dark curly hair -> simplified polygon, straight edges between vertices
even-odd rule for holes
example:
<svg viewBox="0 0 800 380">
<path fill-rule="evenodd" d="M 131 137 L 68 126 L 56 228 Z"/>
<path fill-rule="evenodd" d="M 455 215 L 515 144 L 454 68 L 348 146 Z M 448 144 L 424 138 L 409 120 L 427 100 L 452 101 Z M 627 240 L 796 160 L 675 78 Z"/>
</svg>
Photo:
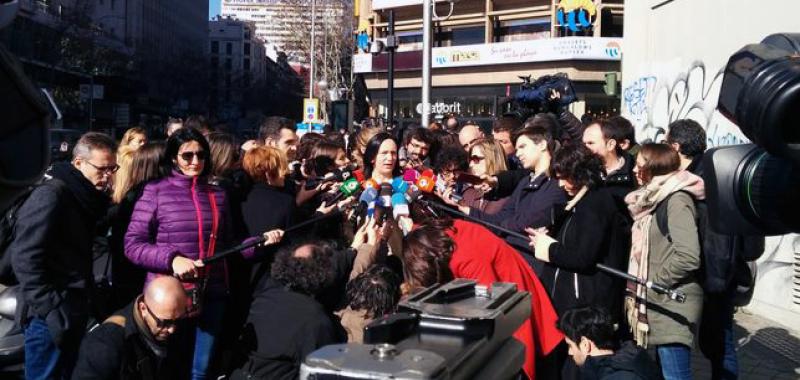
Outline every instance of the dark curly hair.
<svg viewBox="0 0 800 380">
<path fill-rule="evenodd" d="M 469 169 L 468 155 L 463 147 L 455 145 L 446 145 L 441 147 L 437 154 L 433 160 L 433 164 L 434 170 L 438 173 L 448 170 L 455 171 L 465 171 Z"/>
<path fill-rule="evenodd" d="M 447 233 L 447 229 L 434 225 L 424 225 L 409 233 L 404 240 L 402 257 L 405 280 L 411 287 L 416 289 L 437 284 L 443 284 L 453 279 L 453 275 L 449 267 L 449 263 L 455 248 L 455 242 Z"/>
<path fill-rule="evenodd" d="M 369 318 L 376 318 L 394 312 L 397 304 L 400 298 L 400 288 L 401 280 L 395 272 L 385 265 L 373 265 L 363 272 L 347 283 L 346 291 L 347 303 L 354 310 L 361 310 L 366 311 Z"/>
<path fill-rule="evenodd" d="M 581 143 L 571 143 L 561 148 L 556 154 L 552 163 L 552 170 L 558 178 L 569 180 L 574 185 L 579 188 L 586 187 L 593 188 L 602 183 L 605 172 L 604 166 L 601 158 L 593 153 Z"/>
<path fill-rule="evenodd" d="M 689 119 L 679 119 L 669 124 L 666 140 L 668 144 L 676 143 L 680 145 L 679 153 L 691 158 L 696 157 L 704 153 L 707 147 L 707 136 L 705 131 L 700 124 L 693 120 Z"/>
<path fill-rule="evenodd" d="M 318 294 L 332 275 L 331 269 L 331 258 L 334 250 L 326 243 L 307 243 L 298 243 L 279 251 L 271 268 L 271 276 L 275 281 L 293 291 L 312 296 Z M 303 247 L 310 247 L 312 251 L 310 257 L 295 257 L 296 252 Z"/>
</svg>

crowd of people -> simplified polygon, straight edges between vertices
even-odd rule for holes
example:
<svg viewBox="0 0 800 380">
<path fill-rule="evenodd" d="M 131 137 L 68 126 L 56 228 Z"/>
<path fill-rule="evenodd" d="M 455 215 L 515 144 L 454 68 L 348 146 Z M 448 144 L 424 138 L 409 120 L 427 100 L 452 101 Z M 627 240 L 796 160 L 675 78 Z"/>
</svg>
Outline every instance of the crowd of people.
<svg viewBox="0 0 800 380">
<path fill-rule="evenodd" d="M 202 118 L 172 119 L 165 125 L 163 141 L 152 141 L 143 128 L 130 128 L 119 142 L 102 133 L 88 132 L 75 144 L 70 161 L 54 163 L 18 211 L 15 237 L 8 249 L 21 292 L 18 316 L 25 335 L 25 376 L 32 379 L 179 379 L 183 378 L 296 379 L 304 356 L 327 344 L 363 341 L 364 326 L 395 311 L 400 300 L 416 291 L 457 278 L 474 279 L 481 283 L 510 282 L 532 295 L 531 317 L 513 334 L 527 349 L 519 378 L 691 379 L 691 349 L 698 343 L 712 363 L 714 379 L 733 379 L 738 374 L 732 324 L 737 269 L 757 244 L 720 244 L 710 253 L 704 219 L 702 164 L 707 137 L 699 124 L 681 119 L 669 125 L 665 143 L 637 143 L 632 124 L 622 117 L 582 122 L 565 109 L 520 120 L 508 115 L 496 119 L 490 131 L 453 117 L 426 127 L 388 128 L 371 119 L 350 131 L 297 134 L 293 121 L 275 116 L 263 120 L 256 140 L 240 141 L 226 132 L 213 130 Z M 685 293 L 685 303 L 597 269 L 599 263 Z M 452 211 L 436 212 L 405 195 L 415 190 Z M 238 245 L 249 246 L 218 261 L 208 259 Z"/>
</svg>

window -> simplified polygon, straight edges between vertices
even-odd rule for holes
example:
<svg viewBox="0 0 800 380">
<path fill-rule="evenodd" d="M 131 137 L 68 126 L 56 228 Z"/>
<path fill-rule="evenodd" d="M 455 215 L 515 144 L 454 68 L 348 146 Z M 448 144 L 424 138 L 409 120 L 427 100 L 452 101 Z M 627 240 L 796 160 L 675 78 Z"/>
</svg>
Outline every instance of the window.
<svg viewBox="0 0 800 380">
<path fill-rule="evenodd" d="M 243 63 L 245 72 L 250 70 L 250 59 L 244 59 L 244 63 Z"/>
<path fill-rule="evenodd" d="M 232 60 L 229 58 L 227 58 L 225 62 L 225 69 L 230 71 L 232 68 Z"/>
<path fill-rule="evenodd" d="M 218 54 L 219 52 L 219 42 L 217 41 L 212 41 L 211 46 L 211 50 L 212 54 Z"/>
<path fill-rule="evenodd" d="M 244 55 L 246 56 L 250 56 L 251 51 L 251 47 L 250 43 L 245 43 L 244 46 Z"/>
<path fill-rule="evenodd" d="M 513 41 L 532 40 L 546 38 L 550 38 L 550 18 L 535 18 L 533 19 L 513 20 L 500 22 L 495 24 L 494 42 L 504 42 Z"/>
<path fill-rule="evenodd" d="M 446 27 L 435 29 L 435 46 L 441 47 L 446 46 L 457 46 L 477 44 L 482 44 L 485 40 L 485 28 L 482 24 L 481 26 L 455 27 Z"/>
<path fill-rule="evenodd" d="M 414 31 L 397 32 L 395 33 L 398 38 L 398 51 L 405 51 L 418 50 L 422 49 L 422 30 L 416 30 Z"/>
<path fill-rule="evenodd" d="M 601 17 L 602 17 L 601 30 L 601 37 L 623 37 L 623 15 L 622 10 L 618 10 L 606 8 L 602 10 Z"/>
<path fill-rule="evenodd" d="M 228 55 L 232 55 L 232 53 L 233 47 L 231 42 L 227 42 L 229 43 L 226 43 L 226 54 Z"/>
</svg>

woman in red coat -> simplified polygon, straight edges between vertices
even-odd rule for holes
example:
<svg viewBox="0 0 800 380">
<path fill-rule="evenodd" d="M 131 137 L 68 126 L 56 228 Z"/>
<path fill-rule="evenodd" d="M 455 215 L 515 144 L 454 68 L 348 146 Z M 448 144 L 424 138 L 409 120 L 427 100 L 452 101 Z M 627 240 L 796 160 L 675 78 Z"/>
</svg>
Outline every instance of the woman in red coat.
<svg viewBox="0 0 800 380">
<path fill-rule="evenodd" d="M 557 316 L 546 292 L 531 268 L 518 252 L 486 228 L 474 223 L 446 218 L 428 221 L 422 226 L 411 232 L 405 239 L 403 254 L 404 270 L 407 284 L 413 288 L 426 287 L 438 283 L 445 283 L 454 278 L 469 278 L 487 285 L 497 281 L 515 283 L 520 291 L 528 291 L 531 295 L 531 316 L 514 334 L 515 338 L 522 342 L 526 348 L 526 356 L 523 370 L 530 379 L 535 379 L 535 360 L 537 353 L 542 356 L 547 354 L 561 342 L 563 335 L 556 327 Z"/>
</svg>

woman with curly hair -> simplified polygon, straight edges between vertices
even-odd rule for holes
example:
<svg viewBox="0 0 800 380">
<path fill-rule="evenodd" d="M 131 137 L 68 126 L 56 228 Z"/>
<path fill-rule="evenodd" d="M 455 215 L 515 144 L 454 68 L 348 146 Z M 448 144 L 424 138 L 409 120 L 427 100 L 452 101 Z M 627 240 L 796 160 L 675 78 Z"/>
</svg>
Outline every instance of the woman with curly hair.
<svg viewBox="0 0 800 380">
<path fill-rule="evenodd" d="M 603 186 L 603 162 L 582 144 L 573 144 L 562 148 L 555 156 L 552 168 L 561 186 L 571 198 L 563 210 L 561 217 L 557 217 L 551 238 L 545 228 L 525 230 L 531 235 L 530 246 L 534 248 L 535 258 L 545 263 L 539 276 L 548 291 L 559 316 L 568 309 L 580 306 L 598 306 L 607 308 L 615 323 L 622 321 L 624 282 L 597 269 L 596 264 L 600 263 L 625 271 L 630 247 L 630 232 L 625 221 L 625 217 L 616 205 L 609 189 Z"/>
</svg>

